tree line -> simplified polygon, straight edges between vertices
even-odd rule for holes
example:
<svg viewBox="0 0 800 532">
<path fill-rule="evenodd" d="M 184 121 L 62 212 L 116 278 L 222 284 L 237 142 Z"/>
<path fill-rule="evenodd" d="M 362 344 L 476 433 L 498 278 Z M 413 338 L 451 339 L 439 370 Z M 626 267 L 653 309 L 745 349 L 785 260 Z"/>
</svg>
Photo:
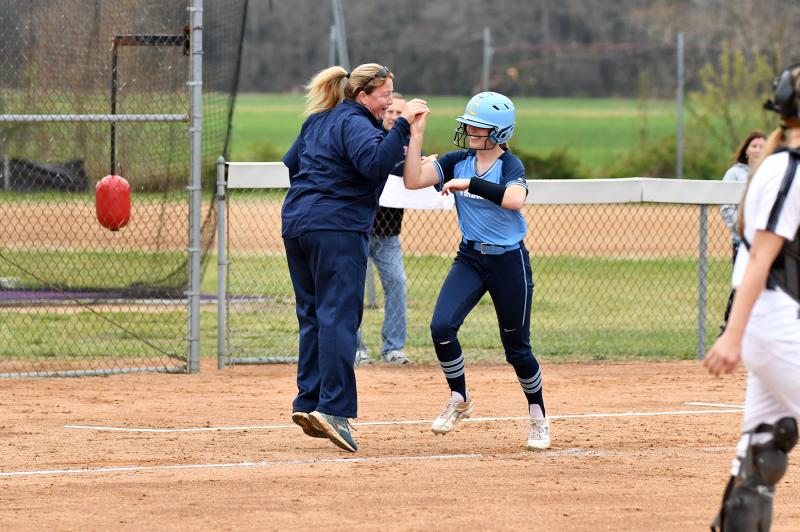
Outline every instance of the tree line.
<svg viewBox="0 0 800 532">
<path fill-rule="evenodd" d="M 746 54 L 768 54 L 777 68 L 783 61 L 800 60 L 800 42 L 795 33 L 800 26 L 800 4 L 795 0 L 563 0 L 391 0 L 342 0 L 351 65 L 374 61 L 389 65 L 398 76 L 398 86 L 409 93 L 467 95 L 479 88 L 483 55 L 483 29 L 490 28 L 493 51 L 489 86 L 510 95 L 553 96 L 639 96 L 645 85 L 651 96 L 671 97 L 676 87 L 676 35 L 684 33 L 687 89 L 701 87 L 699 72 L 704 65 L 717 60 L 724 46 Z M 249 0 L 239 90 L 276 92 L 299 91 L 312 74 L 329 65 L 331 4 L 328 0 Z"/>
</svg>

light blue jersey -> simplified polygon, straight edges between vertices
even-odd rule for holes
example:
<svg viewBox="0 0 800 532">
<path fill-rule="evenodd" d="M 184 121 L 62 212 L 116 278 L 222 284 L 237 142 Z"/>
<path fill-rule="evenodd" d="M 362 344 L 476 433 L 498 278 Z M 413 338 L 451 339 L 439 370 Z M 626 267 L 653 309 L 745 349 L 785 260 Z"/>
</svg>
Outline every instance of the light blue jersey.
<svg viewBox="0 0 800 532">
<path fill-rule="evenodd" d="M 467 240 L 506 246 L 515 244 L 523 240 L 527 232 L 527 225 L 522 212 L 504 208 L 490 201 L 466 191 L 455 192 L 455 202 L 458 214 L 459 226 L 463 236 Z M 441 191 L 443 184 L 452 179 L 481 178 L 493 183 L 507 186 L 522 186 L 527 190 L 524 167 L 519 159 L 507 150 L 483 175 L 478 175 L 476 153 L 474 149 L 448 153 L 435 163 L 439 176 L 439 182 L 436 188 Z"/>
</svg>

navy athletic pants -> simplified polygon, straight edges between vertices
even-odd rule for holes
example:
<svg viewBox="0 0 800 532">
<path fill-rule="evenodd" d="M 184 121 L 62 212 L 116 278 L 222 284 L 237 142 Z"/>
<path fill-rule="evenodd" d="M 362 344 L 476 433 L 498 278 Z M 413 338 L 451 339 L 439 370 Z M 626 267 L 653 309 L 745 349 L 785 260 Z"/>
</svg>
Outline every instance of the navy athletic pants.
<svg viewBox="0 0 800 532">
<path fill-rule="evenodd" d="M 499 324 L 500 334 L 508 363 L 533 359 L 530 342 L 530 323 L 532 292 L 534 287 L 528 251 L 522 245 L 517 249 L 498 255 L 483 254 L 462 241 L 451 269 L 444 282 L 437 300 L 431 324 L 431 333 L 438 352 L 443 342 L 449 342 L 450 348 L 460 350 L 457 340 L 457 333 L 468 314 L 488 290 L 493 301 Z"/>
<path fill-rule="evenodd" d="M 362 317 L 368 246 L 367 233 L 340 231 L 310 231 L 298 237 L 284 239 L 289 270 L 296 297 L 296 310 L 299 326 L 299 356 L 297 378 L 298 394 L 293 403 L 293 411 L 310 412 L 316 410 L 326 414 L 351 418 L 357 417 L 357 396 L 355 375 L 353 367 L 356 349 L 356 336 Z"/>
</svg>

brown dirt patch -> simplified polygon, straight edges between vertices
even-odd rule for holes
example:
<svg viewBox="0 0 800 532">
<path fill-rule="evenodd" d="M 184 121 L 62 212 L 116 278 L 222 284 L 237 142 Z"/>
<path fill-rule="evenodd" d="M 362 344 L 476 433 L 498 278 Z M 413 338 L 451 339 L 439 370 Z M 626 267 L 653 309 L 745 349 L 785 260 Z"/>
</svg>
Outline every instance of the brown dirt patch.
<svg viewBox="0 0 800 532">
<path fill-rule="evenodd" d="M 185 250 L 188 242 L 188 204 L 170 202 L 162 204 L 156 201 L 132 201 L 130 222 L 125 228 L 113 232 L 104 228 L 97 222 L 94 202 L 83 199 L 69 201 L 4 202 L 0 211 L 0 241 L 5 247 L 23 249 L 78 250 L 96 251 L 105 250 L 168 251 Z M 203 205 L 202 217 L 208 212 L 208 205 Z"/>
<path fill-rule="evenodd" d="M 289 422 L 295 366 L 239 367 L 217 371 L 208 359 L 200 375 L 128 375 L 105 378 L 0 380 L 0 472 L 139 467 L 135 470 L 0 476 L 0 529 L 53 528 L 75 530 L 263 530 L 310 529 L 459 530 L 704 530 L 717 508 L 741 420 L 739 413 L 614 417 L 565 417 L 569 415 L 714 409 L 685 402 L 741 403 L 744 374 L 713 380 L 695 362 L 544 364 L 545 394 L 553 425 L 553 447 L 544 453 L 524 450 L 525 420 L 464 422 L 450 436 L 434 437 L 426 423 L 360 426 L 355 434 L 361 448 L 355 455 L 344 453 L 325 440 L 307 438 Z M 360 422 L 430 420 L 437 414 L 448 393 L 438 366 L 418 365 L 406 368 L 374 367 L 359 369 Z M 467 375 L 476 405 L 474 418 L 524 416 L 526 407 L 510 366 L 471 366 Z M 800 530 L 800 479 L 796 452 L 776 498 L 774 531 Z M 68 429 L 64 425 L 167 428 L 280 426 L 275 428 L 192 432 L 108 432 Z M 238 464 L 230 467 L 211 467 L 207 464 Z"/>
</svg>

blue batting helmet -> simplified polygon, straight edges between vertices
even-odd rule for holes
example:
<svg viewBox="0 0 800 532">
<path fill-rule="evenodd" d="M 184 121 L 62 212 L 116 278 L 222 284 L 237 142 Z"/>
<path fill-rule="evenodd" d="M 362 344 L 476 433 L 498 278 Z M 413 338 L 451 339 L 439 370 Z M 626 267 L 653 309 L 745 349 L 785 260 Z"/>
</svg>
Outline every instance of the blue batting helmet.
<svg viewBox="0 0 800 532">
<path fill-rule="evenodd" d="M 515 125 L 515 106 L 509 98 L 501 94 L 493 92 L 482 92 L 472 97 L 467 104 L 464 114 L 455 119 L 461 124 L 456 130 L 454 141 L 456 145 L 464 148 L 468 147 L 466 140 L 466 125 L 490 129 L 489 140 L 495 144 L 507 143 L 512 137 Z"/>
</svg>

